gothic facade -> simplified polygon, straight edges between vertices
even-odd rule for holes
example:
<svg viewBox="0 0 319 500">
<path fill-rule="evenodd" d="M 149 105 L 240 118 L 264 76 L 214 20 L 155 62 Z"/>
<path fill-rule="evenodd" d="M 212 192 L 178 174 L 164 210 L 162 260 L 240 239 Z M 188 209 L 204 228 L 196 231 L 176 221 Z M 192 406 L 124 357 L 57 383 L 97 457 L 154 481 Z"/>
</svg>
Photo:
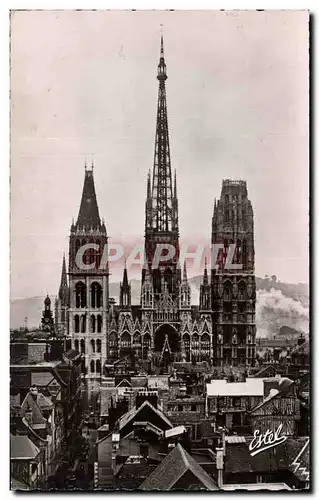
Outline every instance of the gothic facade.
<svg viewBox="0 0 319 500">
<path fill-rule="evenodd" d="M 200 291 L 199 305 L 191 305 L 191 292 L 185 263 L 180 263 L 177 185 L 176 175 L 172 178 L 165 82 L 167 77 L 162 38 L 158 71 L 158 98 L 155 149 L 153 171 L 148 173 L 145 212 L 145 262 L 141 278 L 141 296 L 139 305 L 132 304 L 130 283 L 126 266 L 120 286 L 120 299 L 117 305 L 109 298 L 109 274 L 107 266 L 99 266 L 105 255 L 108 239 L 104 222 L 100 219 L 94 184 L 93 171 L 86 168 L 82 198 L 77 222 L 71 226 L 69 249 L 69 284 L 67 279 L 64 261 L 60 290 L 56 305 L 56 322 L 61 330 L 71 337 L 74 348 L 83 354 L 83 373 L 88 381 L 96 382 L 102 378 L 104 366 L 132 353 L 139 361 L 166 368 L 173 361 L 193 362 L 206 360 L 213 366 L 253 366 L 255 358 L 255 300 L 253 212 L 245 181 L 223 180 L 220 200 L 215 204 L 212 222 L 212 244 L 219 244 L 221 248 L 217 256 L 218 270 L 213 262 L 210 277 L 206 263 Z M 239 265 L 240 269 L 229 269 L 226 265 L 228 247 L 235 243 L 234 263 Z M 158 248 L 164 249 L 168 245 L 176 251 L 170 258 L 161 251 L 157 266 L 153 265 L 159 255 Z M 83 249 L 84 270 L 77 261 L 79 249 Z"/>
</svg>

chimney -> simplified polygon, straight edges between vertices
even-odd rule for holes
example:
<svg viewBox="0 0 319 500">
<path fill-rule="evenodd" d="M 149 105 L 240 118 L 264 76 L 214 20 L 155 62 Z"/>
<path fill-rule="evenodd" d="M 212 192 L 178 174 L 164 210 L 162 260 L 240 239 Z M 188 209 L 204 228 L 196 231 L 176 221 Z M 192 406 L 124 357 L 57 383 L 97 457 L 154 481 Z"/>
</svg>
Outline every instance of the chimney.
<svg viewBox="0 0 319 500">
<path fill-rule="evenodd" d="M 38 390 L 36 386 L 37 385 L 33 385 L 30 389 L 30 393 L 32 396 L 34 400 L 36 400 L 38 395 Z"/>
<path fill-rule="evenodd" d="M 223 488 L 223 478 L 224 458 L 224 451 L 223 447 L 219 447 L 221 448 L 216 448 L 216 466 L 218 474 L 218 480 L 217 478 L 218 486 L 219 488 Z"/>
<path fill-rule="evenodd" d="M 222 440 L 223 456 L 227 455 L 226 454 L 226 444 L 225 433 L 225 429 L 223 426 L 222 433 Z"/>
<path fill-rule="evenodd" d="M 20 404 L 21 406 L 25 398 L 29 391 L 29 388 L 23 387 L 24 388 L 20 388 Z"/>
<path fill-rule="evenodd" d="M 136 409 L 138 409 L 145 401 L 149 401 L 150 404 L 156 409 L 157 409 L 158 397 L 158 392 L 159 391 L 150 389 L 143 391 L 139 391 L 136 396 Z"/>
</svg>

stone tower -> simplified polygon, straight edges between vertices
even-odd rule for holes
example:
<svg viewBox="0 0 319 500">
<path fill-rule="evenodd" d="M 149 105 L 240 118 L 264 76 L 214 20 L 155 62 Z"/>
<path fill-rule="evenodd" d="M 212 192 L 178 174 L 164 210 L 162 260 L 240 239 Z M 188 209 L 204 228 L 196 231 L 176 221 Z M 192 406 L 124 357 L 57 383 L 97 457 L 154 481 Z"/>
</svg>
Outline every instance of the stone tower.
<svg viewBox="0 0 319 500">
<path fill-rule="evenodd" d="M 82 372 L 89 392 L 99 386 L 107 353 L 108 311 L 109 287 L 109 274 L 107 262 L 107 245 L 108 239 L 105 224 L 100 218 L 96 196 L 92 166 L 91 170 L 85 168 L 85 176 L 81 202 L 77 221 L 71 225 L 69 244 L 69 281 L 70 297 L 69 320 L 69 334 L 72 339 L 72 347 L 83 354 Z"/>
<path fill-rule="evenodd" d="M 254 225 L 252 205 L 248 197 L 246 182 L 242 181 L 223 180 L 220 199 L 215 203 L 212 221 L 212 245 L 221 245 L 216 262 L 212 262 L 212 304 L 214 331 L 214 361 L 217 366 L 229 365 L 234 366 L 255 366 L 256 346 L 255 339 L 256 335 L 255 316 L 256 292 L 254 269 Z M 232 259 L 232 250 L 234 254 Z"/>
<path fill-rule="evenodd" d="M 54 320 L 51 308 L 51 300 L 49 296 L 47 295 L 44 301 L 44 309 L 42 313 L 41 324 L 41 326 L 42 330 L 52 335 L 55 335 Z"/>
<path fill-rule="evenodd" d="M 63 254 L 62 269 L 61 276 L 61 280 L 59 289 L 58 296 L 55 302 L 55 325 L 58 336 L 63 336 L 67 335 L 68 331 L 68 319 L 69 297 L 69 291 L 67 275 L 66 267 L 65 254 Z"/>
</svg>

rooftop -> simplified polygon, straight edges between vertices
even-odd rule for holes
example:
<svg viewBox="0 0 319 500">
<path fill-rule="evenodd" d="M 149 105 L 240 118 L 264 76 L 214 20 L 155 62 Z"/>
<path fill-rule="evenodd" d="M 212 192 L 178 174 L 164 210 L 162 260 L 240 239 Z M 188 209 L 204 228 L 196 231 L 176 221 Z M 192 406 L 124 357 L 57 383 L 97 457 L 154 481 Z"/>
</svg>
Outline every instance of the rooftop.
<svg viewBox="0 0 319 500">
<path fill-rule="evenodd" d="M 211 382 L 206 384 L 207 396 L 263 396 L 264 392 L 264 380 L 257 378 L 249 378 L 244 382 L 228 382 L 225 380 L 212 380 Z"/>
<path fill-rule="evenodd" d="M 186 472 L 190 472 L 196 481 L 196 487 L 199 483 L 198 489 L 203 489 L 211 491 L 217 490 L 219 489 L 213 480 L 192 456 L 188 454 L 180 444 L 176 444 L 178 445 L 170 452 L 150 475 L 146 479 L 140 486 L 139 489 L 144 490 L 151 490 L 168 491 L 173 490 L 178 483 L 182 478 Z M 186 479 L 189 483 L 189 486 L 192 486 L 190 476 Z"/>
<path fill-rule="evenodd" d="M 25 435 L 10 435 L 10 456 L 11 460 L 22 459 L 27 460 L 31 460 L 35 458 L 40 452 L 39 448 Z"/>
</svg>

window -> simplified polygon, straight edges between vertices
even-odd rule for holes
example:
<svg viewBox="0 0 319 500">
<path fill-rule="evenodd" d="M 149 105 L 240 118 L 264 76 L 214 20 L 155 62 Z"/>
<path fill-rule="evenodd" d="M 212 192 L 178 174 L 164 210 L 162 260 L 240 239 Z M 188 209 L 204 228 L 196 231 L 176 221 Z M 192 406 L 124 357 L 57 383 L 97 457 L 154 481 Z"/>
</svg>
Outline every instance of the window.
<svg viewBox="0 0 319 500">
<path fill-rule="evenodd" d="M 195 404 L 191 404 L 191 410 L 192 412 L 196 412 L 197 410 L 197 405 Z"/>
<path fill-rule="evenodd" d="M 99 339 L 96 341 L 97 353 L 101 353 L 101 340 Z"/>
<path fill-rule="evenodd" d="M 94 360 L 91 360 L 90 367 L 91 374 L 92 373 L 96 372 L 95 371 Z"/>
<path fill-rule="evenodd" d="M 265 482 L 264 480 L 264 476 L 262 475 L 257 475 L 256 477 L 256 481 L 257 483 L 261 483 Z"/>
<path fill-rule="evenodd" d="M 178 411 L 181 411 L 179 412 L 183 411 L 183 406 L 182 405 L 178 405 Z"/>
<path fill-rule="evenodd" d="M 77 315 L 75 315 L 74 320 L 75 329 L 75 333 L 79 333 L 80 329 L 80 325 L 79 316 Z"/>
<path fill-rule="evenodd" d="M 95 353 L 95 341 L 93 338 L 91 341 L 91 347 L 92 353 Z"/>
<path fill-rule="evenodd" d="M 102 329 L 102 317 L 103 316 L 99 315 L 97 317 L 97 332 L 100 333 L 101 333 Z"/>
<path fill-rule="evenodd" d="M 101 364 L 100 360 L 97 360 L 96 363 L 96 372 L 99 374 L 101 374 Z"/>
<path fill-rule="evenodd" d="M 76 308 L 81 308 L 86 307 L 86 286 L 84 283 L 80 282 L 78 283 L 77 283 L 75 288 L 76 302 Z"/>
<path fill-rule="evenodd" d="M 147 457 L 149 452 L 148 445 L 143 443 L 144 444 L 140 444 L 140 455 L 141 455 L 146 458 Z"/>
<path fill-rule="evenodd" d="M 91 332 L 94 333 L 95 333 L 96 327 L 96 319 L 94 315 L 92 315 L 91 318 Z"/>
<path fill-rule="evenodd" d="M 91 304 L 92 308 L 100 308 L 102 304 L 102 288 L 100 284 L 95 282 L 96 283 L 92 283 L 91 288 Z"/>
<path fill-rule="evenodd" d="M 82 339 L 80 343 L 81 349 L 81 353 L 84 354 L 85 354 L 85 341 Z"/>
<path fill-rule="evenodd" d="M 81 315 L 81 333 L 85 333 L 86 329 L 86 315 L 82 314 L 84 315 Z"/>
</svg>

